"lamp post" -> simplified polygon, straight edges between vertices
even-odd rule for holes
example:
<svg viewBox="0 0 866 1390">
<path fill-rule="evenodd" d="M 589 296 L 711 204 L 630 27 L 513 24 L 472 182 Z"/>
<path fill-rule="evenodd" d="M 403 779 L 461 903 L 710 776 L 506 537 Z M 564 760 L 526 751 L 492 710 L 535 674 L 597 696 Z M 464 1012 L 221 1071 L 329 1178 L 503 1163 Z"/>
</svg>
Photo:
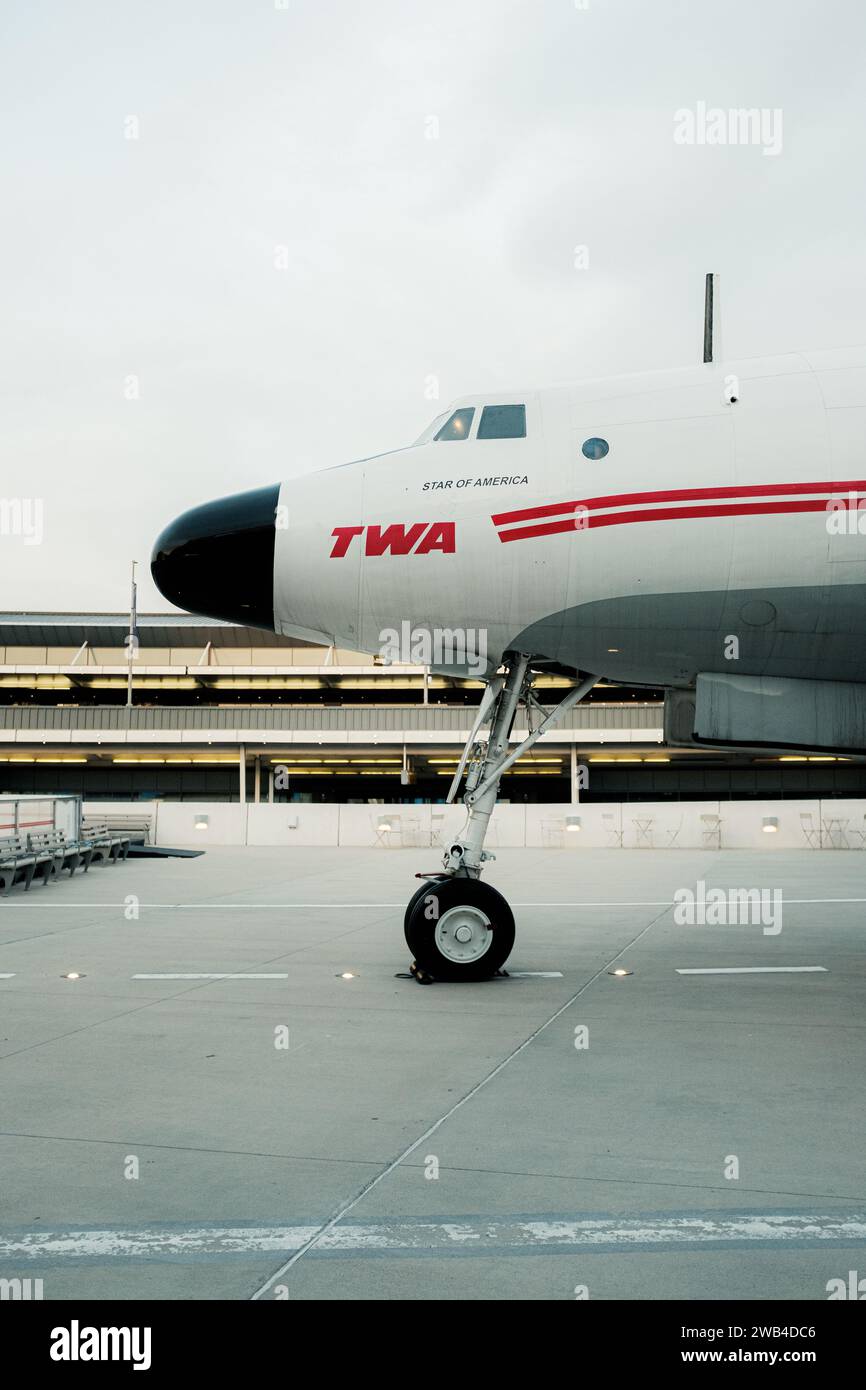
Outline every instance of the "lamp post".
<svg viewBox="0 0 866 1390">
<path fill-rule="evenodd" d="M 127 680 L 127 708 L 131 709 L 133 702 L 133 662 L 137 654 L 138 640 L 136 628 L 137 616 L 136 612 L 137 590 L 135 576 L 137 561 L 132 561 L 131 593 L 130 602 L 130 626 L 126 641 L 128 669 Z"/>
</svg>

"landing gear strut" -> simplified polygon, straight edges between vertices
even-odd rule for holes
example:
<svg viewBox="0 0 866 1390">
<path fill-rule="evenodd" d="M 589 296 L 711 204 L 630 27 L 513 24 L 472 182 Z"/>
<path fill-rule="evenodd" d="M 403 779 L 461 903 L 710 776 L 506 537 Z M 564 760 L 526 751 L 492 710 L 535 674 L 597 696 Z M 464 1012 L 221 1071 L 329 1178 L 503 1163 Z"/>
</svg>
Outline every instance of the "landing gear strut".
<svg viewBox="0 0 866 1390">
<path fill-rule="evenodd" d="M 405 938 L 414 958 L 413 974 L 426 983 L 431 979 L 473 981 L 491 977 L 505 964 L 515 941 L 514 917 L 504 896 L 480 879 L 484 863 L 496 857 L 482 848 L 496 803 L 501 776 L 536 740 L 591 689 L 599 677 L 591 676 L 576 685 L 554 710 L 546 715 L 532 692 L 533 675 L 527 654 L 507 653 L 504 660 L 504 673 L 494 677 L 488 684 L 446 800 L 453 802 L 465 773 L 462 799 L 469 813 L 462 834 L 445 848 L 442 872 L 421 885 L 407 905 L 404 921 Z M 520 744 L 509 751 L 509 738 L 520 701 L 526 705 L 529 733 Z M 479 737 L 483 724 L 490 723 L 489 737 Z M 544 716 L 533 731 L 533 711 Z"/>
</svg>

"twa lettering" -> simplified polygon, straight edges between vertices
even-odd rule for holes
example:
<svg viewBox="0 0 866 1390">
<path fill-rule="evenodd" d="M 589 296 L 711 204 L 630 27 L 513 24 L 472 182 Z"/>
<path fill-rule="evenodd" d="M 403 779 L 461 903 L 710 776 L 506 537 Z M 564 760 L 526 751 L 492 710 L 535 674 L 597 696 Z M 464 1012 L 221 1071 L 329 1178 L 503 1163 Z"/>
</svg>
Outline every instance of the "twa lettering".
<svg viewBox="0 0 866 1390">
<path fill-rule="evenodd" d="M 341 558 L 345 556 L 356 537 L 364 535 L 364 552 L 367 556 L 426 554 L 436 551 L 453 554 L 455 550 L 455 522 L 428 523 L 419 522 L 408 526 L 402 524 L 358 526 L 340 526 L 333 529 L 334 544 L 330 554 L 330 558 Z"/>
</svg>

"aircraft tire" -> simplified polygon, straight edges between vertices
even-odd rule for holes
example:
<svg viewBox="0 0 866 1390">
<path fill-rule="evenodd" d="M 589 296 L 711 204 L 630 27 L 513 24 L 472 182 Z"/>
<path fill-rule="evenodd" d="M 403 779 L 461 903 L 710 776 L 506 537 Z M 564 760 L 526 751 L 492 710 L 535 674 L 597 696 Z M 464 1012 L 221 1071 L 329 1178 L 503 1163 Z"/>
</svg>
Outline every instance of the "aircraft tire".
<svg viewBox="0 0 866 1390">
<path fill-rule="evenodd" d="M 429 893 L 436 883 L 448 876 L 442 875 L 428 879 L 424 882 L 411 897 L 406 907 L 404 915 L 404 936 L 406 936 L 407 945 L 411 945 L 408 936 L 408 924 L 410 915 L 415 906 L 425 895 Z"/>
<path fill-rule="evenodd" d="M 417 966 L 435 979 L 451 981 L 476 981 L 489 978 L 501 968 L 512 950 L 515 938 L 514 917 L 506 900 L 495 888 L 477 879 L 449 877 L 425 885 L 415 894 L 407 912 L 405 936 Z"/>
</svg>

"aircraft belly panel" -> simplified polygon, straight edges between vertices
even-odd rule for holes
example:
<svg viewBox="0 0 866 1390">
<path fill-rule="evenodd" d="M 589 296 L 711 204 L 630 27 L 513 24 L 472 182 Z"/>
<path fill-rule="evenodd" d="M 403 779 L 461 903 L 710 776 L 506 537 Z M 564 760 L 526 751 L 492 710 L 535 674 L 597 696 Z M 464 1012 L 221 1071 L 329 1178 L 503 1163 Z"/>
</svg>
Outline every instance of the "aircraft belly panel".
<svg viewBox="0 0 866 1390">
<path fill-rule="evenodd" d="M 725 632 L 712 620 L 726 595 L 686 589 L 675 592 L 636 593 L 589 602 L 549 616 L 512 635 L 510 646 L 590 672 L 603 672 L 610 680 L 655 685 L 683 685 L 692 683 L 700 671 L 843 680 L 866 680 L 866 585 L 851 585 L 835 592 L 833 630 L 820 630 L 825 616 L 825 589 L 821 585 L 739 590 L 740 610 L 763 622 L 739 623 L 739 660 L 725 660 Z M 554 645 L 552 638 L 562 631 L 567 635 Z"/>
</svg>

